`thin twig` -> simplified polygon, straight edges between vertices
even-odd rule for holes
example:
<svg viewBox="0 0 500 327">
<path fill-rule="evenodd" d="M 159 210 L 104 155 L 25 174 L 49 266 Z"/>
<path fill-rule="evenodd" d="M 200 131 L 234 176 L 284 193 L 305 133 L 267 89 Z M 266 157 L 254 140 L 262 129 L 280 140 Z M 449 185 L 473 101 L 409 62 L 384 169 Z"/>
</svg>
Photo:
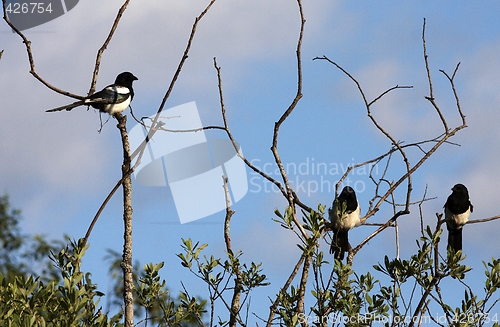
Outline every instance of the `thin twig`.
<svg viewBox="0 0 500 327">
<path fill-rule="evenodd" d="M 454 82 L 454 79 L 459 68 L 460 64 L 460 61 L 456 66 L 454 71 L 451 77 L 443 70 L 440 70 L 448 79 L 450 83 L 451 84 L 455 99 L 457 108 L 462 120 L 462 124 L 463 126 L 467 126 L 465 118 L 466 118 L 461 109 L 460 101 L 458 95 Z"/>
<path fill-rule="evenodd" d="M 368 116 L 377 129 L 389 139 L 393 145 L 402 156 L 405 164 L 407 173 L 390 188 L 379 200 L 372 210 L 368 212 L 366 216 L 361 220 L 363 222 L 375 213 L 385 200 L 404 180 L 408 179 L 408 185 L 407 190 L 405 214 L 409 212 L 410 199 L 412 188 L 411 166 L 406 153 L 400 143 L 395 140 L 392 135 L 387 132 L 377 121 L 372 114 L 371 110 L 371 106 L 384 95 L 388 94 L 391 91 L 398 89 L 411 88 L 411 86 L 401 86 L 397 85 L 387 90 L 370 102 L 367 99 L 363 89 L 357 79 L 337 63 L 325 56 L 313 58 L 316 60 L 325 60 L 332 64 L 344 73 L 350 79 L 355 83 L 362 98 L 365 104 Z"/>
<path fill-rule="evenodd" d="M 163 108 L 164 103 L 171 92 L 184 63 L 187 58 L 196 29 L 196 27 L 199 21 L 205 14 L 215 1 L 216 0 L 212 0 L 202 13 L 197 17 L 193 26 L 189 40 L 183 56 L 179 64 L 177 71 L 172 80 L 162 103 L 156 115 L 155 120 L 153 120 L 152 127 L 145 139 L 130 156 L 130 159 L 133 160 L 137 156 L 134 166 L 129 169 L 128 173 L 124 175 L 120 181 L 115 185 L 102 204 L 94 217 L 93 221 L 92 221 L 85 237 L 85 242 L 87 241 L 94 226 L 101 213 L 120 185 L 122 185 L 123 181 L 134 172 L 136 168 L 140 164 L 142 156 L 146 148 L 146 144 L 150 141 L 153 135 L 158 129 L 153 127 L 160 127 L 162 126 L 161 122 L 157 122 L 159 115 Z M 117 15 L 117 19 L 122 16 Z"/>
<path fill-rule="evenodd" d="M 214 56 L 214 67 L 217 72 L 219 99 L 224 127 L 223 128 L 231 141 L 236 152 L 238 156 L 244 161 L 247 166 L 260 175 L 275 185 L 286 198 L 286 191 L 281 184 L 276 180 L 268 175 L 264 172 L 259 169 L 243 156 L 239 145 L 234 138 L 229 127 L 227 120 L 225 105 L 224 101 L 222 83 L 221 70 L 220 66 L 218 66 L 216 58 Z"/>
<path fill-rule="evenodd" d="M 146 145 L 151 139 L 156 131 L 158 121 L 160 114 L 163 110 L 166 103 L 176 83 L 182 69 L 188 57 L 194 38 L 198 24 L 208 11 L 215 2 L 217 0 L 211 0 L 205 9 L 195 18 L 187 44 L 182 57 L 175 72 L 168 88 L 164 96 L 158 109 L 155 117 L 152 123 L 152 127 L 145 139 L 137 148 L 132 154 L 131 157 L 133 159 L 144 152 Z"/>
<path fill-rule="evenodd" d="M 97 81 L 100 65 L 101 59 L 104 52 L 111 41 L 114 34 L 117 28 L 123 14 L 129 4 L 130 0 L 125 0 L 125 1 L 119 10 L 113 24 L 107 37 L 100 49 L 98 51 L 95 64 L 94 69 L 93 75 L 90 88 L 88 95 L 90 95 L 94 93 Z"/>
<path fill-rule="evenodd" d="M 36 78 L 40 82 L 48 88 L 60 94 L 77 99 L 82 100 L 86 97 L 77 95 L 58 88 L 54 86 L 49 83 L 38 74 L 35 68 L 35 62 L 31 46 L 31 41 L 29 41 L 23 33 L 12 24 L 8 17 L 6 13 L 6 0 L 2 0 L 3 8 L 3 18 L 5 21 L 14 32 L 21 37 L 26 48 L 27 53 L 30 66 L 30 74 Z"/>
<path fill-rule="evenodd" d="M 291 187 L 283 164 L 278 151 L 278 138 L 280 127 L 293 111 L 302 97 L 302 68 L 301 51 L 305 22 L 304 14 L 301 0 L 297 0 L 301 22 L 299 36 L 296 49 L 297 71 L 297 87 L 296 94 L 291 103 L 287 109 L 275 124 L 271 149 L 282 178 L 286 191 L 286 197 L 289 205 L 292 209 L 293 220 L 295 225 L 300 231 L 302 235 L 306 240 L 309 237 L 296 216 L 294 193 Z"/>
<path fill-rule="evenodd" d="M 276 300 L 274 301 L 270 307 L 269 317 L 268 318 L 266 323 L 266 327 L 270 327 L 271 326 L 279 304 L 281 295 L 286 293 L 292 282 L 295 277 L 299 271 L 301 266 L 304 261 L 305 257 L 302 255 L 299 259 L 298 261 L 284 285 L 280 290 L 279 294 L 276 296 Z"/>
<path fill-rule="evenodd" d="M 433 85 L 431 76 L 431 72 L 429 66 L 427 51 L 426 41 L 425 36 L 426 20 L 424 17 L 422 32 L 423 51 L 426 71 L 427 72 L 427 76 L 429 87 L 429 96 L 425 97 L 428 101 L 430 101 L 433 106 L 436 110 L 441 120 L 445 130 L 445 133 L 447 133 L 449 129 L 445 118 L 435 101 L 434 94 Z"/>
<path fill-rule="evenodd" d="M 469 220 L 466 224 L 470 224 L 481 223 L 496 220 L 500 219 L 500 215 L 499 215 L 491 217 L 482 219 Z"/>
</svg>

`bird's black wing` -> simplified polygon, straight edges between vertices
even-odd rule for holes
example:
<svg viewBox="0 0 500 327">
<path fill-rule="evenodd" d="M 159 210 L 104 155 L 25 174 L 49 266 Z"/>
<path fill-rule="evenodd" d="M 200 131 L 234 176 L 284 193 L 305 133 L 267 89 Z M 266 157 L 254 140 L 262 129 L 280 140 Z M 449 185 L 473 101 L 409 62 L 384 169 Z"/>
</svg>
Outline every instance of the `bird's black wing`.
<svg viewBox="0 0 500 327">
<path fill-rule="evenodd" d="M 127 87 L 112 85 L 110 85 L 100 91 L 95 93 L 90 96 L 85 100 L 85 104 L 114 104 L 121 103 L 128 99 L 130 95 L 130 91 Z"/>
</svg>

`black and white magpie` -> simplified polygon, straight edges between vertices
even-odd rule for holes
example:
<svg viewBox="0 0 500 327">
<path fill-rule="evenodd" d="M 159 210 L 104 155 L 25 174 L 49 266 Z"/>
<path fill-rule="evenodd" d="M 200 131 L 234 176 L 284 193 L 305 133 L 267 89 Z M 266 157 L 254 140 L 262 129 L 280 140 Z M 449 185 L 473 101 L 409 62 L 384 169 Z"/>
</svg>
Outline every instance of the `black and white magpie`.
<svg viewBox="0 0 500 327">
<path fill-rule="evenodd" d="M 344 259 L 344 254 L 349 251 L 348 231 L 353 228 L 360 225 L 360 207 L 356 197 L 355 191 L 349 186 L 345 186 L 339 196 L 333 202 L 332 207 L 329 211 L 329 216 L 333 229 L 333 236 L 330 251 L 330 253 L 334 253 L 335 259 L 342 260 Z"/>
<path fill-rule="evenodd" d="M 445 216 L 445 220 L 447 225 L 448 235 L 448 245 L 455 251 L 462 250 L 462 228 L 467 222 L 471 212 L 473 211 L 473 206 L 470 201 L 467 188 L 462 184 L 455 184 L 452 189 L 452 194 L 448 197 L 444 206 Z"/>
<path fill-rule="evenodd" d="M 121 72 L 116 78 L 115 83 L 107 86 L 102 90 L 91 95 L 84 99 L 65 106 L 60 107 L 48 110 L 45 112 L 52 112 L 64 110 L 70 110 L 73 108 L 83 105 L 89 105 L 102 112 L 108 113 L 111 115 L 124 111 L 130 104 L 134 96 L 134 92 L 132 86 L 132 82 L 139 79 L 129 72 Z"/>
</svg>

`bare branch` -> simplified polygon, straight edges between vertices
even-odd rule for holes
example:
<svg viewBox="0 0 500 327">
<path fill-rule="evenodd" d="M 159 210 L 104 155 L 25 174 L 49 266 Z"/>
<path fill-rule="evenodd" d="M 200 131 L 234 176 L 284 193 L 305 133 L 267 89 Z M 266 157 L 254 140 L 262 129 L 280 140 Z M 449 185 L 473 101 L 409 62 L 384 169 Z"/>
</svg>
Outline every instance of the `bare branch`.
<svg viewBox="0 0 500 327">
<path fill-rule="evenodd" d="M 362 220 L 363 223 L 370 217 L 375 214 L 380 206 L 395 190 L 404 180 L 408 179 L 408 187 L 406 195 L 405 209 L 396 213 L 384 224 L 359 244 L 352 252 L 353 255 L 370 240 L 392 224 L 399 216 L 409 213 L 409 206 L 412 204 L 410 198 L 412 187 L 411 175 L 443 144 L 446 143 L 454 144 L 447 141 L 460 130 L 466 127 L 465 121 L 465 117 L 461 111 L 460 104 L 454 83 L 454 78 L 458 69 L 458 64 L 451 78 L 443 70 L 443 73 L 447 76 L 456 99 L 457 108 L 462 119 L 462 125 L 458 126 L 452 130 L 449 129 L 443 116 L 433 97 L 433 90 L 428 61 L 425 39 L 425 34 L 423 34 L 424 48 L 424 55 L 426 62 L 426 68 L 428 75 L 431 96 L 427 97 L 440 116 L 445 126 L 445 132 L 436 138 L 418 143 L 411 144 L 411 146 L 416 146 L 424 153 L 418 162 L 412 167 L 409 162 L 404 149 L 404 148 L 410 145 L 401 146 L 401 142 L 396 142 L 396 140 L 380 126 L 371 113 L 370 105 L 376 101 L 368 102 L 360 83 L 349 73 L 342 67 L 325 56 L 314 58 L 326 60 L 334 65 L 352 80 L 356 85 L 365 103 L 369 117 L 373 123 L 391 142 L 394 147 L 389 152 L 382 156 L 376 158 L 374 162 L 379 162 L 384 157 L 390 155 L 396 150 L 401 154 L 406 166 L 406 173 L 394 182 L 389 183 L 390 187 L 383 196 L 378 196 L 378 188 L 380 184 L 372 178 L 377 187 L 374 199 L 370 202 L 370 209 L 366 215 Z M 420 144 L 431 142 L 435 144 L 427 151 L 423 150 Z M 375 99 L 378 100 L 384 95 L 397 88 L 397 87 L 390 88 Z M 377 203 L 372 207 L 373 201 L 378 198 Z M 384 173 L 388 170 L 388 162 Z M 379 178 L 380 183 L 383 179 Z M 348 176 L 344 174 L 343 178 Z"/>
<path fill-rule="evenodd" d="M 11 23 L 6 13 L 6 0 L 2 0 L 3 8 L 3 18 L 9 26 L 15 33 L 21 37 L 26 48 L 27 53 L 30 66 L 30 73 L 40 82 L 48 88 L 60 94 L 77 99 L 82 100 L 86 97 L 78 95 L 63 90 L 56 87 L 50 84 L 37 73 L 35 67 L 35 62 L 31 46 L 31 41 L 28 40 L 24 34 Z"/>
<path fill-rule="evenodd" d="M 427 192 L 427 183 L 426 185 L 423 196 L 422 201 L 420 202 L 418 206 L 419 210 L 420 222 L 421 235 L 424 236 L 424 224 L 423 215 L 422 206 L 424 202 L 423 200 L 425 199 Z"/>
<path fill-rule="evenodd" d="M 279 304 L 280 295 L 286 293 L 292 282 L 295 277 L 300 269 L 301 266 L 304 261 L 305 257 L 306 256 L 302 255 L 295 266 L 291 273 L 289 277 L 282 288 L 281 288 L 279 293 L 275 300 L 270 307 L 270 311 L 269 316 L 267 320 L 266 327 L 270 327 L 271 326 L 274 319 L 275 314 Z"/>
<path fill-rule="evenodd" d="M 90 225 L 85 236 L 85 243 L 87 242 L 92 230 L 100 215 L 109 201 L 116 192 L 120 185 L 133 173 L 140 163 L 143 154 L 147 144 L 151 139 L 155 132 L 161 128 L 163 123 L 157 121 L 165 103 L 174 86 L 181 69 L 187 57 L 192 43 L 198 22 L 205 14 L 215 1 L 216 0 L 212 0 L 209 4 L 195 20 L 186 49 L 185 49 L 184 54 L 179 64 L 177 71 L 172 80 L 162 103 L 157 113 L 146 138 L 130 156 L 130 160 L 132 160 L 137 156 L 134 166 L 129 168 L 128 172 L 122 176 L 122 177 L 113 188 L 99 208 Z M 114 32 L 113 28 L 115 29 L 124 10 L 129 1 L 127 0 L 119 11 L 112 28 L 112 30 L 109 35 L 112 36 Z M 110 42 L 105 42 L 102 49 L 106 46 Z M 2 0 L 4 3 L 5 8 L 5 0 Z M 100 57 L 98 54 L 98 61 Z M 107 41 L 110 37 L 108 36 Z"/>
<path fill-rule="evenodd" d="M 130 0 L 125 0 L 125 1 L 119 10 L 110 31 L 106 39 L 101 47 L 98 51 L 95 64 L 93 75 L 90 88 L 88 95 L 90 95 L 94 93 L 97 81 L 100 65 L 101 59 L 103 54 L 110 42 L 117 28 L 123 14 L 129 4 Z"/>
<path fill-rule="evenodd" d="M 432 81 L 431 74 L 431 72 L 429 66 L 427 51 L 425 35 L 426 21 L 425 17 L 424 19 L 422 33 L 423 51 L 425 64 L 427 75 L 429 87 L 429 96 L 425 97 L 432 105 L 436 110 L 441 120 L 444 127 L 446 134 L 449 130 L 448 126 L 445 118 L 435 101 Z"/>
<path fill-rule="evenodd" d="M 454 80 L 455 77 L 457 72 L 460 65 L 460 61 L 456 66 L 451 78 L 444 70 L 440 70 L 448 79 L 450 83 L 451 84 L 455 99 L 457 108 L 462 120 L 462 125 L 466 127 L 466 123 L 465 116 L 462 111 L 461 108 L 459 98 L 455 87 Z"/>
<path fill-rule="evenodd" d="M 312 254 L 306 257 L 303 265 L 303 269 L 299 286 L 299 298 L 298 298 L 296 311 L 299 315 L 305 313 L 304 308 L 304 304 L 306 295 L 306 291 L 307 283 L 309 275 L 309 271 L 311 264 L 312 258 Z M 302 324 L 301 322 L 302 327 L 307 327 L 308 325 L 307 319 L 303 319 Z"/>
<path fill-rule="evenodd" d="M 314 60 L 325 60 L 334 65 L 353 81 L 356 85 L 361 96 L 365 104 L 368 116 L 377 129 L 389 139 L 394 147 L 399 151 L 403 158 L 404 164 L 405 162 L 407 172 L 404 176 L 404 179 L 400 180 L 383 195 L 372 210 L 368 212 L 366 216 L 363 218 L 363 222 L 376 212 L 385 199 L 406 179 L 408 179 L 408 187 L 405 212 L 409 210 L 409 206 L 412 187 L 411 172 L 410 174 L 411 165 L 405 152 L 401 146 L 378 122 L 373 116 L 371 112 L 371 105 L 388 93 L 394 90 L 402 88 L 411 88 L 411 86 L 395 86 L 385 91 L 380 95 L 376 97 L 373 101 L 368 101 L 361 85 L 357 80 L 357 79 L 338 64 L 327 57 L 315 57 Z"/>
<path fill-rule="evenodd" d="M 236 274 L 235 283 L 233 291 L 233 295 L 231 303 L 229 327 L 236 327 L 238 320 L 238 314 L 240 310 L 240 303 L 241 293 L 243 289 L 242 285 L 241 274 L 238 267 L 233 268 Z M 230 222 L 231 218 L 235 211 L 230 209 L 230 199 L 228 185 L 228 179 L 226 176 L 222 176 L 223 180 L 223 185 L 225 194 L 226 206 L 226 213 L 224 227 L 224 238 L 225 240 L 227 253 L 232 257 L 233 253 L 231 246 L 230 233 Z"/>
<path fill-rule="evenodd" d="M 282 194 L 286 197 L 286 191 L 283 187 L 279 182 L 262 171 L 252 164 L 249 160 L 245 158 L 241 152 L 238 144 L 234 138 L 230 130 L 227 120 L 222 85 L 221 68 L 218 66 L 216 58 L 214 56 L 214 66 L 217 72 L 218 84 L 219 98 L 221 109 L 221 113 L 223 121 L 224 126 L 223 128 L 231 141 L 236 152 L 239 157 L 244 161 L 247 166 L 260 175 L 275 185 L 280 190 Z"/>
<path fill-rule="evenodd" d="M 133 210 L 132 203 L 132 183 L 130 173 L 131 168 L 130 147 L 126 125 L 127 117 L 128 116 L 117 113 L 114 117 L 117 119 L 122 141 L 123 153 L 122 178 L 123 182 L 123 209 L 124 231 L 123 259 L 121 265 L 123 272 L 124 289 L 123 293 L 124 303 L 124 308 L 125 326 L 130 327 L 134 326 L 134 299 L 133 295 L 134 289 L 132 259 L 132 214 Z"/>
<path fill-rule="evenodd" d="M 231 210 L 230 206 L 231 202 L 229 194 L 228 185 L 228 179 L 226 176 L 222 176 L 223 181 L 223 185 L 225 197 L 226 205 L 226 213 L 224 227 L 224 238 L 226 245 L 226 249 L 228 253 L 233 253 L 231 245 L 230 232 L 230 222 L 232 215 L 236 212 L 233 210 Z"/>
<path fill-rule="evenodd" d="M 94 226 L 97 221 L 99 217 L 110 200 L 122 184 L 125 178 L 127 178 L 127 175 L 124 175 L 115 185 L 111 191 L 107 196 L 99 208 L 92 221 L 88 229 L 84 238 L 83 245 L 86 245 Z M 130 169 L 128 175 L 130 175 L 133 171 L 133 169 Z"/>
<path fill-rule="evenodd" d="M 357 247 L 352 250 L 353 255 L 354 255 L 366 244 L 377 235 L 388 227 L 392 225 L 394 221 L 395 221 L 401 216 L 407 213 L 403 211 L 399 211 L 394 215 L 385 223 L 375 231 L 363 240 Z"/>
<path fill-rule="evenodd" d="M 395 86 L 390 88 L 385 91 L 378 96 L 367 105 L 371 107 L 375 102 L 379 100 L 384 96 L 390 92 L 397 89 L 410 89 L 414 87 L 412 86 L 403 86 L 397 85 Z"/>
<path fill-rule="evenodd" d="M 469 220 L 466 224 L 470 224 L 481 223 L 492 221 L 500 219 L 500 215 L 499 215 L 491 217 L 482 219 Z"/>
<path fill-rule="evenodd" d="M 300 31 L 296 49 L 297 71 L 297 89 L 296 94 L 290 105 L 280 118 L 275 124 L 271 149 L 272 152 L 286 188 L 286 197 L 289 205 L 292 209 L 293 215 L 293 220 L 298 229 L 301 231 L 302 236 L 306 239 L 309 237 L 296 216 L 294 192 L 291 187 L 283 164 L 278 151 L 278 140 L 279 130 L 281 126 L 295 108 L 302 96 L 302 70 L 301 49 L 305 24 L 305 21 L 302 4 L 302 0 L 297 0 L 301 20 Z"/>
<path fill-rule="evenodd" d="M 217 0 L 211 0 L 205 9 L 195 18 L 187 44 L 182 57 L 175 72 L 168 88 L 157 111 L 157 113 L 152 123 L 152 127 L 145 139 L 132 154 L 131 157 L 133 159 L 139 155 L 141 156 L 145 149 L 146 145 L 151 139 L 156 131 L 157 131 L 157 127 L 159 116 L 163 109 L 172 91 L 185 62 L 187 60 L 189 52 L 191 48 L 199 21 L 203 18 L 208 11 L 215 2 Z"/>
</svg>

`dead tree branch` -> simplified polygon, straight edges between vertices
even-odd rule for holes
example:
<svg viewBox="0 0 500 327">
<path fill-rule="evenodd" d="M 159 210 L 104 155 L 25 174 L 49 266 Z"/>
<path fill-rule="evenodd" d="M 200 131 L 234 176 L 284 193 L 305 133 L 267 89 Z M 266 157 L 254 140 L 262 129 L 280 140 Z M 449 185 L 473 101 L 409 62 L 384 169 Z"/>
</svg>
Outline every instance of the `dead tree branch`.
<svg viewBox="0 0 500 327">
<path fill-rule="evenodd" d="M 94 69 L 93 75 L 90 88 L 88 95 L 90 95 L 94 93 L 97 81 L 100 65 L 101 59 L 104 52 L 111 41 L 114 34 L 117 28 L 123 14 L 129 4 L 130 0 L 125 0 L 125 1 L 119 10 L 113 24 L 107 37 L 100 49 L 98 51 L 95 64 Z"/>
<path fill-rule="evenodd" d="M 143 152 L 146 148 L 146 144 L 150 141 L 154 134 L 158 129 L 159 126 L 157 126 L 160 114 L 163 110 L 166 103 L 175 85 L 183 67 L 188 57 L 194 38 L 198 24 L 208 11 L 215 2 L 217 0 L 211 0 L 205 9 L 195 18 L 187 44 L 177 68 L 174 74 L 165 94 L 157 111 L 156 115 L 151 124 L 152 127 L 149 132 L 145 139 L 132 154 L 131 157 L 133 159 L 137 156 L 141 157 Z"/>
<path fill-rule="evenodd" d="M 30 66 L 30 74 L 36 79 L 48 88 L 57 93 L 70 97 L 81 100 L 83 100 L 85 97 L 71 93 L 61 89 L 54 86 L 48 82 L 38 74 L 35 68 L 35 62 L 33 53 L 31 43 L 23 33 L 12 24 L 8 18 L 6 11 L 6 0 L 2 0 L 3 8 L 3 18 L 5 21 L 14 32 L 21 37 L 26 48 L 27 53 Z"/>
<path fill-rule="evenodd" d="M 131 155 L 130 153 L 130 159 L 133 160 L 137 157 L 135 161 L 134 166 L 130 167 L 128 173 L 121 178 L 107 196 L 99 208 L 90 225 L 84 240 L 87 241 L 95 224 L 103 210 L 109 201 L 116 192 L 119 186 L 124 182 L 125 178 L 133 173 L 139 164 L 143 153 L 146 148 L 146 144 L 150 141 L 153 135 L 163 126 L 162 122 L 158 122 L 159 116 L 168 97 L 173 89 L 176 81 L 189 52 L 195 33 L 197 24 L 205 14 L 215 1 L 216 0 L 212 0 L 209 4 L 195 20 L 189 39 L 188 44 L 181 59 L 176 72 L 173 77 L 166 94 L 158 111 L 151 125 L 151 127 L 145 139 Z M 117 19 L 122 16 L 119 13 Z M 115 19 L 115 22 L 114 27 L 116 23 Z"/>
<path fill-rule="evenodd" d="M 122 141 L 123 153 L 122 178 L 123 180 L 123 208 L 124 232 L 123 259 L 121 265 L 124 275 L 124 306 L 125 326 L 130 327 L 134 326 L 134 300 L 133 293 L 135 288 L 133 281 L 132 252 L 132 213 L 133 209 L 132 204 L 132 182 L 129 172 L 131 168 L 130 148 L 126 126 L 126 115 L 122 115 L 119 113 L 114 116 L 117 119 Z"/>
<path fill-rule="evenodd" d="M 392 225 L 395 220 L 402 215 L 408 214 L 411 203 L 412 179 L 412 174 L 442 145 L 446 143 L 452 143 L 448 140 L 462 129 L 467 127 L 465 117 L 462 112 L 456 88 L 454 82 L 459 65 L 457 65 L 451 77 L 443 71 L 441 71 L 449 80 L 451 88 L 456 100 L 456 104 L 459 114 L 462 119 L 462 124 L 452 129 L 449 128 L 445 118 L 441 110 L 435 101 L 432 80 L 430 72 L 425 35 L 425 19 L 422 34 L 424 57 L 429 86 L 429 91 L 430 95 L 425 98 L 430 101 L 433 107 L 437 112 L 442 122 L 446 132 L 435 138 L 403 146 L 401 142 L 397 142 L 395 138 L 381 126 L 373 115 L 371 108 L 373 104 L 391 91 L 402 88 L 410 88 L 410 86 L 401 86 L 397 85 L 388 89 L 372 100 L 368 101 L 361 85 L 355 77 L 338 64 L 325 56 L 313 58 L 316 60 L 325 60 L 332 64 L 354 82 L 364 102 L 368 116 L 377 129 L 390 140 L 392 147 L 390 151 L 379 157 L 355 166 L 347 171 L 337 186 L 336 193 L 341 182 L 351 171 L 357 167 L 382 160 L 385 156 L 390 156 L 394 152 L 400 152 L 406 168 L 406 173 L 393 182 L 389 183 L 389 187 L 383 195 L 378 194 L 380 182 L 375 182 L 376 186 L 376 190 L 374 198 L 370 202 L 370 207 L 368 213 L 361 219 L 363 223 L 377 212 L 380 206 L 385 202 L 388 197 L 393 195 L 394 192 L 406 179 L 407 185 L 405 208 L 397 212 L 384 224 L 364 240 L 353 250 L 354 254 L 358 251 L 370 240 L 386 228 Z M 407 156 L 405 148 L 410 146 L 416 147 L 424 153 L 417 162 L 412 166 Z M 433 143 L 432 147 L 426 151 L 420 146 L 425 143 Z M 388 165 L 384 173 L 387 171 Z"/>
<path fill-rule="evenodd" d="M 292 208 L 293 216 L 293 220 L 296 226 L 300 231 L 302 235 L 306 240 L 309 237 L 303 228 L 296 215 L 294 193 L 291 187 L 283 164 L 278 151 L 278 139 L 279 131 L 281 126 L 293 111 L 302 97 L 302 67 L 301 50 L 305 24 L 306 20 L 305 19 L 301 0 L 297 0 L 301 22 L 299 36 L 296 49 L 297 71 L 297 89 L 296 94 L 290 105 L 275 124 L 271 149 L 285 186 L 288 205 Z"/>
</svg>

